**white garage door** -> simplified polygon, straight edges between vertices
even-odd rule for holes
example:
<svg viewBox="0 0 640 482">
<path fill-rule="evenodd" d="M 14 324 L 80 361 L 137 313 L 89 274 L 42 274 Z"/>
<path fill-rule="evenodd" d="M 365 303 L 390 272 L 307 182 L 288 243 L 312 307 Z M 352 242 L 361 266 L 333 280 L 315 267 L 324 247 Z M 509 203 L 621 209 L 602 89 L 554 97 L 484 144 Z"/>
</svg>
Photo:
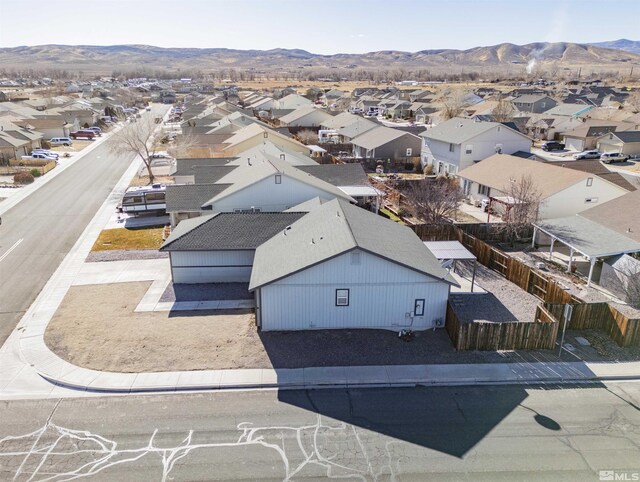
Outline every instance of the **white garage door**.
<svg viewBox="0 0 640 482">
<path fill-rule="evenodd" d="M 191 252 L 171 252 L 172 275 L 174 283 L 183 283 L 187 284 L 202 283 L 233 282 L 249 282 L 255 250 L 240 250 L 236 251 L 213 251 Z"/>
</svg>

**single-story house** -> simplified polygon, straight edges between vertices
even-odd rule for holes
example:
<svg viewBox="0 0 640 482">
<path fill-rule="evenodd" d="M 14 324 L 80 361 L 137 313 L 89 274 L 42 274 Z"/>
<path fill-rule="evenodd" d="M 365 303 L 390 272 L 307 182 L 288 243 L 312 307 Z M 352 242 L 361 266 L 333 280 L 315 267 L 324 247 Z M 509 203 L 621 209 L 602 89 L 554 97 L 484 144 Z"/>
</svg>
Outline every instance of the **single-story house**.
<svg viewBox="0 0 640 482">
<path fill-rule="evenodd" d="M 606 134 L 613 132 L 627 131 L 633 128 L 633 124 L 611 121 L 587 120 L 580 126 L 567 131 L 562 134 L 563 140 L 567 148 L 581 151 L 591 149 L 595 149 L 598 139 Z"/>
<path fill-rule="evenodd" d="M 613 152 L 618 151 L 630 156 L 640 156 L 640 130 L 633 130 L 635 131 L 615 132 L 607 134 L 597 140 L 597 149 L 603 152 Z"/>
<path fill-rule="evenodd" d="M 220 213 L 184 220 L 175 228 L 159 250 L 169 253 L 173 283 L 210 283 L 249 282 L 256 248 L 269 239 L 285 229 L 303 216 L 305 212 L 288 212 L 284 213 Z"/>
<path fill-rule="evenodd" d="M 545 115 L 555 116 L 572 117 L 581 117 L 587 114 L 590 110 L 594 108 L 594 105 L 574 104 L 562 103 L 557 105 L 551 109 L 545 112 Z"/>
<path fill-rule="evenodd" d="M 212 212 L 281 212 L 310 199 L 317 197 L 327 201 L 338 197 L 351 202 L 356 202 L 353 198 L 337 187 L 293 166 L 283 159 L 264 153 L 258 158 L 239 158 L 244 162 L 231 161 L 236 165 L 233 169 L 230 163 L 223 166 L 202 166 L 203 172 L 199 172 L 197 165 L 194 171 L 196 184 L 168 185 L 166 191 L 167 212 L 171 215 L 171 224 L 174 225 L 184 219 Z M 212 170 L 220 171 L 221 175 L 214 174 L 214 178 L 208 178 L 212 183 L 198 184 L 197 180 Z"/>
<path fill-rule="evenodd" d="M 629 191 L 620 186 L 591 173 L 566 168 L 551 164 L 504 154 L 496 154 L 458 173 L 465 195 L 475 203 L 488 199 L 506 205 L 520 200 L 509 200 L 513 183 L 518 183 L 524 178 L 531 178 L 534 188 L 540 194 L 539 219 L 559 218 L 572 215 L 586 210 L 598 203 L 603 203 L 624 195 Z"/>
<path fill-rule="evenodd" d="M 420 155 L 421 139 L 416 135 L 399 130 L 383 126 L 379 126 L 364 133 L 352 139 L 351 142 L 353 146 L 353 157 L 364 159 L 383 159 L 400 160 Z"/>
<path fill-rule="evenodd" d="M 50 117 L 46 117 L 24 120 L 17 123 L 26 128 L 38 131 L 43 135 L 44 139 L 50 139 L 56 137 L 68 137 L 70 131 L 71 125 L 65 122 L 64 118 L 61 116 L 54 116 Z"/>
<path fill-rule="evenodd" d="M 249 288 L 255 294 L 257 324 L 263 330 L 354 329 L 359 328 L 397 330 L 403 329 L 422 330 L 444 325 L 450 286 L 457 284 L 412 230 L 341 200 L 337 199 L 321 205 L 258 247 L 255 253 Z"/>
<path fill-rule="evenodd" d="M 279 125 L 285 127 L 311 127 L 318 128 L 323 122 L 333 116 L 330 114 L 312 105 L 299 108 L 279 118 Z"/>
</svg>

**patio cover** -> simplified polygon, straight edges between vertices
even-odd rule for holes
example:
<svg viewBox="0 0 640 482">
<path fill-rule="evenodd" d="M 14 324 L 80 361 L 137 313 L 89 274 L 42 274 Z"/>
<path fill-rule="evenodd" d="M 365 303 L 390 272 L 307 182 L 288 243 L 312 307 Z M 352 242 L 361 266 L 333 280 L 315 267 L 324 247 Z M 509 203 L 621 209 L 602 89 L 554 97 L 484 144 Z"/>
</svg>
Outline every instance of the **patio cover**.
<svg viewBox="0 0 640 482">
<path fill-rule="evenodd" d="M 458 241 L 425 241 L 424 244 L 434 255 L 439 260 L 474 260 L 477 258 Z"/>
<path fill-rule="evenodd" d="M 455 271 L 455 262 L 458 260 L 474 260 L 471 284 L 471 292 L 475 291 L 474 290 L 477 262 L 477 258 L 458 241 L 423 241 L 424 244 L 438 260 L 452 260 L 454 265 L 454 273 Z"/>
<path fill-rule="evenodd" d="M 569 247 L 591 259 L 618 255 L 627 253 L 640 252 L 640 243 L 632 239 L 577 214 L 573 216 L 546 220 L 535 223 L 533 226 Z"/>
</svg>

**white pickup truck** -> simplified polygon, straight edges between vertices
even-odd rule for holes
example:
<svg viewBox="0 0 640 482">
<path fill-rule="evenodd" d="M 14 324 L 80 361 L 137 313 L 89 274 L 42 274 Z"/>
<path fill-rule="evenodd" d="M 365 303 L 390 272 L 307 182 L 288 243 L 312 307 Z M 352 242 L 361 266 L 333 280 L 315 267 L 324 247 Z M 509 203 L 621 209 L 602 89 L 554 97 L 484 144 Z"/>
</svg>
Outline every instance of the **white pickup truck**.
<svg viewBox="0 0 640 482">
<path fill-rule="evenodd" d="M 53 161 L 57 160 L 57 158 L 48 154 L 40 152 L 32 152 L 32 154 L 28 156 L 21 156 L 21 160 L 25 161 L 34 160 L 40 160 Z"/>
</svg>

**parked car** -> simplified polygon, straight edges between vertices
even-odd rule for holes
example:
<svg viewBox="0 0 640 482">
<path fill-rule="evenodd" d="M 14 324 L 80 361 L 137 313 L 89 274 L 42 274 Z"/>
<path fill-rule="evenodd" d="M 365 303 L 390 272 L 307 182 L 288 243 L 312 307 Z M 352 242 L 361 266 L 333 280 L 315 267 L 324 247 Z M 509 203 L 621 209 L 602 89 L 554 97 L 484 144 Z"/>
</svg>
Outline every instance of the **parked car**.
<svg viewBox="0 0 640 482">
<path fill-rule="evenodd" d="M 565 148 L 565 144 L 557 141 L 548 141 L 543 144 L 541 148 L 545 151 L 564 150 Z"/>
<path fill-rule="evenodd" d="M 58 138 L 53 138 L 49 140 L 50 145 L 58 146 L 62 145 L 63 146 L 71 146 L 73 143 L 72 139 L 68 137 L 56 137 Z"/>
<path fill-rule="evenodd" d="M 574 159 L 578 160 L 585 159 L 599 159 L 601 155 L 601 153 L 597 150 L 586 150 L 574 155 Z"/>
<path fill-rule="evenodd" d="M 36 160 L 43 160 L 50 161 L 57 160 L 57 158 L 55 158 L 46 154 L 42 153 L 39 153 L 35 152 L 28 156 L 21 156 L 21 160 L 23 161 Z"/>
<path fill-rule="evenodd" d="M 86 130 L 94 132 L 97 136 L 101 136 L 102 135 L 102 131 L 100 127 L 95 126 L 84 129 Z"/>
<path fill-rule="evenodd" d="M 608 164 L 618 162 L 623 162 L 629 159 L 629 156 L 624 154 L 620 152 L 608 152 L 601 154 L 600 159 L 603 163 Z"/>
<path fill-rule="evenodd" d="M 48 150 L 44 149 L 34 149 L 31 153 L 32 156 L 37 153 L 39 154 L 43 154 L 57 160 L 59 159 L 59 154 L 53 151 Z"/>
<path fill-rule="evenodd" d="M 70 133 L 70 137 L 73 139 L 86 139 L 93 140 L 96 136 L 96 135 L 93 131 L 87 130 L 81 130 Z"/>
</svg>

